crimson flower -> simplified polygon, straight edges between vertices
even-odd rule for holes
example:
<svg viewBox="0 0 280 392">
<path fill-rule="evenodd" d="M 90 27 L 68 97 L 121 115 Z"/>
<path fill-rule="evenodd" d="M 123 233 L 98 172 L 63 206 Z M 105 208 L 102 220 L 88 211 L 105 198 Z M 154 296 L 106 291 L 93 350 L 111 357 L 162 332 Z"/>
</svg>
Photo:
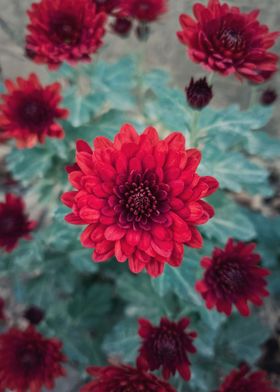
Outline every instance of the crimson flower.
<svg viewBox="0 0 280 392">
<path fill-rule="evenodd" d="M 121 0 L 92 0 L 96 7 L 96 11 L 99 13 L 100 12 L 104 12 L 107 14 L 111 14 L 118 8 L 120 1 Z"/>
<path fill-rule="evenodd" d="M 143 22 L 152 22 L 156 20 L 163 14 L 167 12 L 167 0 L 140 0 L 142 1 L 136 0 L 120 0 L 120 7 L 124 15 Z"/>
<path fill-rule="evenodd" d="M 0 248 L 2 248 L 7 252 L 11 252 L 17 245 L 20 238 L 31 239 L 30 233 L 36 227 L 36 222 L 29 220 L 25 212 L 25 206 L 22 198 L 12 194 L 6 194 L 4 202 L 0 202 Z"/>
<path fill-rule="evenodd" d="M 178 37 L 182 44 L 187 45 L 189 55 L 192 61 L 199 63 L 205 68 L 210 71 L 216 71 L 225 76 L 235 74 L 240 78 L 244 77 L 252 81 L 259 83 L 264 82 L 268 74 L 275 72 L 277 68 L 278 55 L 268 51 L 274 44 L 280 32 L 269 32 L 267 25 L 261 25 L 258 20 L 259 10 L 254 10 L 249 13 L 242 13 L 238 7 L 232 7 L 227 4 L 220 4 L 219 0 L 209 0 L 207 7 L 197 2 L 193 8 L 195 19 L 185 13 L 180 16 L 181 31 L 177 33 Z"/>
<path fill-rule="evenodd" d="M 81 242 L 85 247 L 94 248 L 93 259 L 99 263 L 115 256 L 119 262 L 125 262 L 127 258 L 131 272 L 138 273 L 145 268 L 152 277 L 162 274 L 165 262 L 175 267 L 181 264 L 185 245 L 196 248 L 202 246 L 202 238 L 196 226 L 207 222 L 214 214 L 213 208 L 202 199 L 213 193 L 218 188 L 218 182 L 211 176 L 200 177 L 196 172 L 202 155 L 196 148 L 185 150 L 185 137 L 180 133 L 173 133 L 161 141 L 156 130 L 150 126 L 139 136 L 132 125 L 124 125 L 116 136 L 113 142 L 104 137 L 96 137 L 93 150 L 85 141 L 78 141 L 76 159 L 78 166 L 68 167 L 69 180 L 76 190 L 64 193 L 61 201 L 73 210 L 65 218 L 70 224 L 88 225 L 81 236 Z"/>
<path fill-rule="evenodd" d="M 191 353 L 195 353 L 196 349 L 193 345 L 193 339 L 198 335 L 194 332 L 186 332 L 185 329 L 189 325 L 190 321 L 186 318 L 181 319 L 178 323 L 170 321 L 166 318 L 162 318 L 159 326 L 153 326 L 148 320 L 142 319 L 139 320 L 139 329 L 138 333 L 143 340 L 142 345 L 139 351 L 137 362 L 138 367 L 144 370 L 149 370 L 153 371 L 162 367 L 162 371 L 164 379 L 169 379 L 171 374 L 174 375 L 177 369 L 183 378 L 187 381 L 191 378 L 190 366 L 190 362 L 187 356 L 187 352 Z"/>
<path fill-rule="evenodd" d="M 0 321 L 5 321 L 5 319 L 6 319 L 4 310 L 5 308 L 5 300 L 4 302 L 3 298 L 0 297 Z"/>
<path fill-rule="evenodd" d="M 58 377 L 63 376 L 65 372 L 61 364 L 66 359 L 61 350 L 62 345 L 56 338 L 48 339 L 43 336 L 31 326 L 24 331 L 14 328 L 9 330 L 0 336 L 0 387 L 8 389 L 17 392 L 25 392 L 29 390 L 33 392 L 41 392 L 44 387 L 51 389 L 54 387 L 54 380 Z"/>
<path fill-rule="evenodd" d="M 66 61 L 71 64 L 75 64 L 79 61 L 84 61 L 89 62 L 91 54 L 95 53 L 102 44 L 102 38 L 105 33 L 104 25 L 106 20 L 106 13 L 96 13 L 96 7 L 92 0 L 42 0 L 38 3 L 33 3 L 28 12 L 30 23 L 28 26 L 29 33 L 26 39 L 26 51 L 28 56 L 32 58 L 35 62 L 48 64 L 50 69 L 56 69 L 62 62 Z"/>
<path fill-rule="evenodd" d="M 127 365 L 119 365 L 121 366 L 93 367 L 88 369 L 88 373 L 94 377 L 94 381 L 90 382 L 83 387 L 80 392 L 124 392 L 128 391 L 159 392 L 175 392 L 175 390 L 172 386 L 153 375 Z"/>
<path fill-rule="evenodd" d="M 266 289 L 267 281 L 263 278 L 270 274 L 268 270 L 259 266 L 260 260 L 260 255 L 253 252 L 256 246 L 254 243 L 246 244 L 242 242 L 234 243 L 233 239 L 229 239 L 226 245 L 225 249 L 215 248 L 211 257 L 204 257 L 200 263 L 206 270 L 203 279 L 196 283 L 196 288 L 201 294 L 205 301 L 208 309 L 216 307 L 219 312 L 224 312 L 228 317 L 232 311 L 232 305 L 235 305 L 239 312 L 244 316 L 248 316 L 250 312 L 247 302 L 250 301 L 255 305 L 260 306 L 263 302 L 262 297 L 270 295 Z"/>
<path fill-rule="evenodd" d="M 277 392 L 277 390 L 273 387 L 271 383 L 268 379 L 266 373 L 263 371 L 250 371 L 250 369 L 247 365 L 243 365 L 238 369 L 234 369 L 226 378 L 221 386 L 217 392 L 244 392 Z"/>
<path fill-rule="evenodd" d="M 64 134 L 62 127 L 56 123 L 56 119 L 62 119 L 66 118 L 69 110 L 63 109 L 58 106 L 61 100 L 60 91 L 61 87 L 59 83 L 56 83 L 43 87 L 35 74 L 31 74 L 27 80 L 21 78 L 17 78 L 17 83 L 7 80 L 5 83 L 7 90 L 7 94 L 2 94 L 2 103 L 0 106 L 0 123 L 1 133 L 4 138 L 14 138 L 17 142 L 17 146 L 21 148 L 28 147 L 33 147 L 37 142 L 44 143 L 47 136 L 58 138 L 63 138 Z"/>
</svg>

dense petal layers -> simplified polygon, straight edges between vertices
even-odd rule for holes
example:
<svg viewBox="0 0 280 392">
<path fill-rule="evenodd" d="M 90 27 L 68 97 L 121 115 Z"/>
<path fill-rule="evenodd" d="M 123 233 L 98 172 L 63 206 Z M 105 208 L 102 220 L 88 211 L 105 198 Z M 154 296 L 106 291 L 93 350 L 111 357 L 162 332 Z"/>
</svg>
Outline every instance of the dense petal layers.
<svg viewBox="0 0 280 392">
<path fill-rule="evenodd" d="M 277 392 L 277 390 L 273 387 L 271 382 L 264 371 L 250 371 L 250 369 L 247 365 L 243 365 L 238 369 L 234 369 L 226 378 L 223 383 L 220 387 L 217 392 L 263 392 Z"/>
<path fill-rule="evenodd" d="M 40 83 L 36 75 L 32 73 L 27 80 L 20 78 L 15 82 L 8 80 L 5 83 L 7 89 L 7 93 L 1 95 L 2 101 L 0 105 L 0 130 L 1 138 L 6 139 L 14 138 L 19 148 L 32 147 L 37 143 L 44 143 L 46 137 L 63 138 L 64 134 L 62 127 L 56 121 L 60 119 L 65 119 L 68 114 L 68 110 L 60 108 L 59 104 L 62 99 L 60 93 L 61 87 L 59 83 L 55 83 L 44 87 Z"/>
<path fill-rule="evenodd" d="M 127 17 L 130 17 L 134 19 L 138 20 L 142 22 L 152 22 L 156 20 L 163 14 L 167 11 L 167 0 L 140 0 L 142 1 L 136 0 L 120 0 L 121 13 Z"/>
<path fill-rule="evenodd" d="M 31 239 L 30 233 L 35 227 L 37 222 L 29 220 L 25 212 L 25 206 L 23 200 L 19 197 L 15 195 L 11 194 L 6 194 L 4 202 L 0 202 L 0 248 L 2 248 L 7 252 L 11 252 L 17 245 L 20 238 Z"/>
<path fill-rule="evenodd" d="M 206 269 L 203 279 L 196 284 L 196 288 L 200 292 L 206 303 L 208 309 L 216 307 L 219 312 L 222 312 L 229 316 L 232 311 L 232 306 L 234 305 L 243 316 L 247 316 L 251 313 L 248 304 L 249 301 L 258 306 L 262 305 L 263 302 L 262 297 L 268 296 L 269 294 L 266 288 L 267 283 L 265 277 L 270 274 L 268 270 L 259 266 L 260 260 L 260 255 L 253 252 L 256 245 L 252 243 L 248 244 L 241 242 L 234 243 L 233 239 L 229 239 L 225 249 L 215 248 L 211 257 L 204 257 L 201 262 L 202 267 Z"/>
<path fill-rule="evenodd" d="M 26 54 L 36 62 L 48 64 L 50 69 L 56 69 L 61 63 L 65 61 L 71 64 L 75 64 L 80 61 L 90 61 L 90 56 L 96 52 L 102 44 L 102 39 L 105 32 L 104 25 L 106 21 L 106 14 L 102 12 L 97 13 L 95 3 L 91 0 L 42 0 L 38 3 L 33 3 L 28 12 L 30 23 L 28 26 L 28 34 L 26 40 Z"/>
<path fill-rule="evenodd" d="M 119 366 L 95 367 L 88 369 L 89 374 L 93 376 L 94 380 L 82 387 L 81 392 L 117 392 L 128 391 L 159 392 L 175 392 L 175 390 L 172 386 L 153 375 L 127 365 L 123 365 Z"/>
<path fill-rule="evenodd" d="M 61 351 L 62 344 L 54 338 L 48 339 L 43 336 L 32 327 L 30 327 L 24 331 L 13 328 L 0 336 L 0 387 L 8 389 L 17 392 L 24 392 L 28 391 L 37 392 L 41 392 L 43 388 L 53 389 L 55 378 L 59 377 L 65 374 L 62 364 L 66 359 Z"/>
<path fill-rule="evenodd" d="M 132 126 L 124 125 L 116 136 L 113 142 L 104 137 L 96 137 L 93 150 L 85 141 L 77 141 L 76 165 L 68 168 L 70 182 L 76 190 L 64 193 L 61 201 L 73 210 L 65 218 L 69 223 L 87 226 L 81 236 L 81 242 L 86 247 L 94 249 L 93 259 L 98 262 L 105 261 L 114 255 L 119 262 L 128 261 L 131 272 L 138 273 L 144 269 L 153 277 L 162 274 L 165 262 L 175 267 L 181 264 L 183 256 L 183 246 L 202 247 L 202 238 L 197 228 L 198 225 L 206 223 L 214 214 L 213 208 L 202 199 L 215 192 L 219 183 L 212 177 L 200 177 L 196 172 L 202 155 L 195 149 L 185 149 L 185 139 L 181 133 L 173 133 L 161 141 L 156 130 L 151 127 L 147 128 L 142 135 L 138 135 Z"/>
<path fill-rule="evenodd" d="M 259 11 L 255 10 L 248 13 L 242 13 L 238 7 L 232 7 L 225 3 L 221 4 L 219 0 L 209 0 L 208 6 L 196 2 L 193 8 L 194 18 L 186 14 L 180 15 L 180 22 L 182 29 L 177 35 L 182 44 L 187 45 L 189 56 L 193 61 L 201 64 L 208 70 L 218 72 L 226 77 L 231 74 L 235 74 L 240 78 L 246 78 L 254 82 L 260 83 L 263 82 L 277 70 L 278 55 L 268 51 L 274 44 L 280 32 L 269 32 L 267 25 L 261 25 L 258 20 Z"/>
<path fill-rule="evenodd" d="M 185 330 L 189 324 L 189 320 L 185 317 L 176 323 L 171 321 L 166 318 L 162 318 L 159 326 L 153 326 L 147 319 L 139 319 L 139 334 L 142 339 L 142 343 L 137 361 L 138 367 L 144 370 L 149 370 L 153 371 L 162 367 L 162 371 L 164 379 L 169 379 L 177 370 L 183 378 L 188 381 L 191 377 L 190 364 L 187 354 L 196 352 L 193 342 L 194 338 L 198 335 L 194 332 L 186 332 Z"/>
</svg>

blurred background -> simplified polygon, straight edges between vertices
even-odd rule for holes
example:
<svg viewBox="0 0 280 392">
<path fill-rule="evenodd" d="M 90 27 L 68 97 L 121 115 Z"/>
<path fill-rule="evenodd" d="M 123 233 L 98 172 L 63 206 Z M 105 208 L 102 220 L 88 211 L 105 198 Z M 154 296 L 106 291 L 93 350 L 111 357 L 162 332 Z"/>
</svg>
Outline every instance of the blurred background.
<svg viewBox="0 0 280 392">
<path fill-rule="evenodd" d="M 105 37 L 105 44 L 98 56 L 106 60 L 115 60 L 124 55 L 144 51 L 144 65 L 147 69 L 157 67 L 161 67 L 170 71 L 173 76 L 175 84 L 182 89 L 188 84 L 191 77 L 199 77 L 204 75 L 203 70 L 186 57 L 185 49 L 178 41 L 176 34 L 179 28 L 178 18 L 181 13 L 185 12 L 190 13 L 195 0 L 169 0 L 169 12 L 158 22 L 151 25 L 152 32 L 147 43 L 139 42 L 133 32 L 129 38 L 123 39 L 109 32 Z M 34 71 L 47 80 L 48 76 L 46 67 L 35 65 L 24 56 L 25 27 L 27 22 L 26 12 L 33 0 L 0 0 L 0 64 L 1 70 L 0 79 L 14 78 L 20 75 L 25 76 Z M 249 90 L 247 82 L 241 83 L 236 81 L 233 77 L 227 78 L 216 76 L 214 82 L 214 96 L 213 105 L 221 107 L 233 103 L 240 103 L 244 108 L 248 105 L 249 97 Z M 268 320 L 276 334 L 268 341 L 261 364 L 275 375 L 280 374 L 280 311 L 278 305 L 268 303 L 263 316 Z M 241 0 L 235 1 L 229 0 L 226 2 L 241 7 L 244 11 L 259 7 L 261 11 L 260 18 L 261 22 L 268 25 L 271 31 L 280 30 L 280 0 Z M 268 215 L 278 215 L 280 210 L 280 196 L 279 191 L 275 198 L 264 200 L 258 196 L 249 198 L 245 195 L 238 195 L 239 201 L 255 210 L 261 211 Z M 268 130 L 269 134 L 280 136 L 280 111 L 276 109 Z M 279 72 L 265 85 L 258 87 L 257 100 L 266 87 L 273 87 L 280 95 L 280 77 Z M 271 179 L 280 191 L 280 162 L 270 163 Z M 70 392 L 72 386 L 58 385 L 58 392 Z M 0 160 L 6 152 L 6 147 L 0 145 Z M 70 378 L 70 384 L 75 382 L 75 373 Z M 279 52 L 280 42 L 272 51 Z M 279 102 L 275 107 L 279 107 Z"/>
</svg>

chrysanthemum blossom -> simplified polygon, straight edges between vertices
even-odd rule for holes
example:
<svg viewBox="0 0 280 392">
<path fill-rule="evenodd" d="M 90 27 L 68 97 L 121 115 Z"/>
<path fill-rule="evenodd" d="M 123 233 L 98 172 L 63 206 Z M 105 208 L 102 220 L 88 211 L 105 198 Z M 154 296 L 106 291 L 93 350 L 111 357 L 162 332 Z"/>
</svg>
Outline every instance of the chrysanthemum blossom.
<svg viewBox="0 0 280 392">
<path fill-rule="evenodd" d="M 92 54 L 96 52 L 102 44 L 102 40 L 105 30 L 106 14 L 102 12 L 97 12 L 95 4 L 92 0 L 42 0 L 38 3 L 33 3 L 31 7 L 28 11 L 30 22 L 28 26 L 28 34 L 26 40 L 26 51 L 28 56 L 38 63 L 44 63 L 48 65 L 50 69 L 55 69 L 63 62 L 67 62 L 73 65 L 80 61 L 84 61 L 89 62 Z"/>
<path fill-rule="evenodd" d="M 207 7 L 200 3 L 196 3 L 193 8 L 194 18 L 184 13 L 180 17 L 181 31 L 177 33 L 182 44 L 187 46 L 189 55 L 192 61 L 199 63 L 205 68 L 210 71 L 215 71 L 224 76 L 234 74 L 239 78 L 246 78 L 254 82 L 261 83 L 265 81 L 267 76 L 277 70 L 278 55 L 269 51 L 274 44 L 280 32 L 269 32 L 269 28 L 265 25 L 261 25 L 258 20 L 259 10 L 254 10 L 248 13 L 242 13 L 238 7 L 229 5 L 225 3 L 221 4 L 219 0 L 209 0 Z"/>
<path fill-rule="evenodd" d="M 202 247 L 202 238 L 197 228 L 198 225 L 206 223 L 214 214 L 213 208 L 202 199 L 215 192 L 219 184 L 213 177 L 197 175 L 196 171 L 201 159 L 200 151 L 193 148 L 186 150 L 184 136 L 180 133 L 173 133 L 160 141 L 157 131 L 150 126 L 139 136 L 132 126 L 124 125 L 116 136 L 113 142 L 104 137 L 96 137 L 93 149 L 84 141 L 77 141 L 76 166 L 68 167 L 69 179 L 75 190 L 63 194 L 62 202 L 73 210 L 65 218 L 69 223 L 87 226 L 81 236 L 81 242 L 85 247 L 94 248 L 93 259 L 99 263 L 115 256 L 118 262 L 125 262 L 127 258 L 131 272 L 138 273 L 145 268 L 152 277 L 162 274 L 165 262 L 175 267 L 181 264 L 185 245 L 196 248 Z"/>
<path fill-rule="evenodd" d="M 153 22 L 157 20 L 163 14 L 167 12 L 167 0 L 121 0 L 120 5 L 121 11 L 126 17 L 130 17 L 134 19 L 138 20 L 142 22 Z"/>
<path fill-rule="evenodd" d="M 23 201 L 21 197 L 11 194 L 6 194 L 4 202 L 0 202 L 0 248 L 4 249 L 4 251 L 9 252 L 15 249 L 18 244 L 19 239 L 23 238 L 29 240 L 31 239 L 31 231 L 36 227 L 36 222 L 29 219 L 25 211 L 25 206 Z"/>
<path fill-rule="evenodd" d="M 226 378 L 221 386 L 217 392 L 263 392 L 277 392 L 276 388 L 273 387 L 271 382 L 264 371 L 251 371 L 247 365 L 243 365 L 238 369 L 234 369 Z"/>
<path fill-rule="evenodd" d="M 79 392 L 124 392 L 128 391 L 158 392 L 175 392 L 175 390 L 172 386 L 153 375 L 127 365 L 119 365 L 121 366 L 92 367 L 87 370 L 89 374 L 94 377 L 94 380 L 85 385 Z"/>
<path fill-rule="evenodd" d="M 8 139 L 12 138 L 16 140 L 17 146 L 20 148 L 32 147 L 36 144 L 45 142 L 46 137 L 59 138 L 63 138 L 64 134 L 62 126 L 57 123 L 57 120 L 64 119 L 68 116 L 68 110 L 58 107 L 62 99 L 60 92 L 62 88 L 58 82 L 43 87 L 35 74 L 31 74 L 28 79 L 17 78 L 16 82 L 9 80 L 5 81 L 7 92 L 1 95 L 2 101 L 0 105 L 0 125 L 2 137 Z"/>
<path fill-rule="evenodd" d="M 206 303 L 208 309 L 216 307 L 219 312 L 224 312 L 228 317 L 231 313 L 233 304 L 243 316 L 247 316 L 251 313 L 247 302 L 251 302 L 258 307 L 263 304 L 262 297 L 268 296 L 269 294 L 266 288 L 267 283 L 265 277 L 270 274 L 267 269 L 260 267 L 260 255 L 254 252 L 256 245 L 252 243 L 235 242 L 230 238 L 226 245 L 225 249 L 215 248 L 211 257 L 204 257 L 201 262 L 202 267 L 206 270 L 203 279 L 196 283 L 196 289 L 200 292 Z"/>
<path fill-rule="evenodd" d="M 36 392 L 41 392 L 45 386 L 48 389 L 53 389 L 55 379 L 66 374 L 61 364 L 67 360 L 61 351 L 62 344 L 56 338 L 47 339 L 32 327 L 30 327 L 24 331 L 14 328 L 0 335 L 0 387 L 8 389 L 15 392 L 25 392 L 29 391 Z"/>
<path fill-rule="evenodd" d="M 191 378 L 190 364 L 188 357 L 188 353 L 195 353 L 196 349 L 193 344 L 193 340 L 197 336 L 196 332 L 186 332 L 185 330 L 190 322 L 186 317 L 176 323 L 171 321 L 166 318 L 162 318 L 159 326 L 153 326 L 147 319 L 139 319 L 139 334 L 142 339 L 142 343 L 137 361 L 138 367 L 144 370 L 149 370 L 153 371 L 162 367 L 162 371 L 164 379 L 169 379 L 171 375 L 174 375 L 176 371 L 187 381 Z"/>
</svg>

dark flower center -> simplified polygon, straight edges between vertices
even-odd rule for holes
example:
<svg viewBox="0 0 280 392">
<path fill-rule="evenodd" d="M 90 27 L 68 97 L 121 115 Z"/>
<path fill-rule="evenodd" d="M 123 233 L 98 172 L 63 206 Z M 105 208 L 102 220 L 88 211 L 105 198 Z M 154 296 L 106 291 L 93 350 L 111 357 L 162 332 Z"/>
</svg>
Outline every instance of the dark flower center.
<svg viewBox="0 0 280 392">
<path fill-rule="evenodd" d="M 24 126 L 31 128 L 37 127 L 36 128 L 44 126 L 49 120 L 50 115 L 48 105 L 41 100 L 34 98 L 30 98 L 24 99 L 22 103 L 19 108 L 19 117 Z"/>
<path fill-rule="evenodd" d="M 156 351 L 157 356 L 161 363 L 167 362 L 171 364 L 174 363 L 178 353 L 177 346 L 176 338 L 171 331 L 169 332 L 161 333 L 158 337 L 154 344 L 154 348 Z"/>
<path fill-rule="evenodd" d="M 99 5 L 103 5 L 109 2 L 111 0 L 95 0 L 95 3 Z"/>
<path fill-rule="evenodd" d="M 31 371 L 32 371 L 37 368 L 40 364 L 41 360 L 39 353 L 32 347 L 28 347 L 27 349 L 23 349 L 19 356 L 18 355 L 20 365 L 26 372 Z"/>
<path fill-rule="evenodd" d="M 230 29 L 225 29 L 220 32 L 219 36 L 219 40 L 225 49 L 226 49 L 233 52 L 235 51 L 239 51 L 243 49 L 244 49 L 245 43 L 243 35 L 239 32 L 229 28 Z"/>
<path fill-rule="evenodd" d="M 57 14 L 52 18 L 51 23 L 51 29 L 53 33 L 53 36 L 56 41 L 61 42 L 68 44 L 76 44 L 79 38 L 80 32 L 80 27 L 76 17 L 72 15 L 68 14 Z"/>
<path fill-rule="evenodd" d="M 0 232 L 2 235 L 5 234 L 11 234 L 16 229 L 17 225 L 17 218 L 16 220 L 14 216 L 9 215 L 9 216 L 0 217 Z"/>
<path fill-rule="evenodd" d="M 118 204 L 115 208 L 115 211 L 121 213 L 120 222 L 121 224 L 130 223 L 138 224 L 142 227 L 144 226 L 148 229 L 147 225 L 153 220 L 156 221 L 161 220 L 162 222 L 161 215 L 170 209 L 168 202 L 168 195 L 169 185 L 160 183 L 156 174 L 149 170 L 143 173 L 132 171 L 127 181 L 114 190 L 118 197 Z"/>
<path fill-rule="evenodd" d="M 227 261 L 221 264 L 217 264 L 213 272 L 215 276 L 216 284 L 220 287 L 218 288 L 222 290 L 226 293 L 241 294 L 248 285 L 246 272 L 240 267 L 240 263 L 233 260 L 234 261 Z"/>
</svg>

